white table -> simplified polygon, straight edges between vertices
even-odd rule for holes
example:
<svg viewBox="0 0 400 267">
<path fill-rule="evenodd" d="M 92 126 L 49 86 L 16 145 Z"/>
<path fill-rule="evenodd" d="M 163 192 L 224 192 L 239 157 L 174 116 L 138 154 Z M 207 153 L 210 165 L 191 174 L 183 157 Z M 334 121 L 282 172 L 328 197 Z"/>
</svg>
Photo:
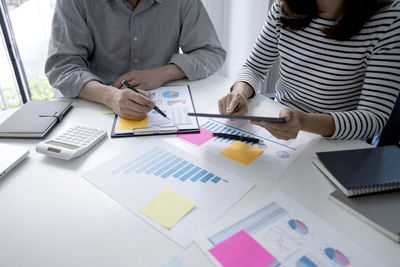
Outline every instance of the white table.
<svg viewBox="0 0 400 267">
<path fill-rule="evenodd" d="M 81 177 L 81 173 L 88 170 L 128 149 L 134 150 L 136 143 L 149 138 L 174 138 L 174 135 L 165 137 L 107 138 L 94 148 L 79 158 L 69 161 L 57 160 L 37 153 L 34 149 L 39 140 L 7 139 L 0 139 L 0 143 L 5 143 L 25 146 L 30 148 L 29 158 L 0 181 L 0 266 L 97 266 L 158 266 L 177 256 L 188 266 L 213 266 L 195 244 L 184 250 L 173 242 L 93 186 Z M 358 245 L 390 266 L 400 266 L 400 245 L 375 230 L 327 199 L 334 189 L 333 185 L 314 167 L 311 161 L 316 151 L 367 147 L 365 143 L 358 141 L 342 141 L 319 138 L 309 146 L 279 180 L 269 179 L 257 173 L 248 173 L 245 168 L 230 166 L 228 162 L 211 154 L 210 159 L 220 166 L 229 168 L 237 174 L 254 182 L 256 186 L 224 216 L 220 220 L 229 221 L 236 212 L 275 190 L 279 190 L 287 194 L 335 228 L 347 236 Z M 103 105 L 76 99 L 72 110 L 49 136 L 55 135 L 75 124 L 103 129 L 110 133 L 113 115 L 102 115 Z M 217 106 L 217 100 L 228 91 L 231 82 L 218 76 L 213 76 L 208 79 L 190 83 L 197 112 L 208 112 Z M 265 113 L 271 102 L 258 96 L 252 103 L 252 113 L 256 114 Z M 279 111 L 279 105 L 274 103 L 273 113 Z M 10 112 L 2 112 L 0 118 L 8 116 Z M 184 149 L 190 149 L 190 145 L 182 144 Z"/>
</svg>

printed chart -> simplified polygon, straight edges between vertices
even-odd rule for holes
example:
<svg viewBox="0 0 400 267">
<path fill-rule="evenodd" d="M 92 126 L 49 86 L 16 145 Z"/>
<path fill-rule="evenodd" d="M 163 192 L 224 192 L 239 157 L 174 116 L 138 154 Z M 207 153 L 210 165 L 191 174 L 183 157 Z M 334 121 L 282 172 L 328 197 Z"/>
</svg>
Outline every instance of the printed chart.
<svg viewBox="0 0 400 267">
<path fill-rule="evenodd" d="M 86 179 L 101 190 L 183 247 L 190 245 L 192 241 L 192 236 L 201 229 L 210 225 L 221 216 L 235 203 L 240 199 L 252 188 L 253 184 L 211 164 L 195 157 L 170 144 L 159 141 L 145 141 L 134 147 L 135 152 L 127 151 L 114 158 L 83 174 Z M 190 201 L 195 203 L 195 208 L 169 230 L 142 214 L 139 210 L 157 195 L 165 189 L 169 189 Z"/>
<path fill-rule="evenodd" d="M 128 120 L 118 117 L 114 131 L 116 135 L 131 133 L 135 130 L 141 129 L 142 133 L 147 131 L 151 132 L 155 130 L 160 132 L 165 131 L 173 131 L 178 132 L 178 130 L 198 129 L 198 123 L 194 117 L 187 116 L 187 113 L 195 111 L 194 110 L 188 86 L 165 86 L 152 90 L 151 92 L 154 103 L 168 116 L 169 120 L 160 115 L 159 113 L 153 110 L 148 113 L 146 119 L 140 121 Z"/>
<path fill-rule="evenodd" d="M 207 151 L 218 155 L 236 140 L 220 137 L 213 137 L 212 132 L 224 133 L 256 138 L 261 140 L 265 143 L 263 145 L 246 142 L 247 144 L 258 147 L 264 150 L 262 154 L 249 164 L 248 167 L 256 171 L 266 174 L 266 170 L 268 170 L 267 174 L 275 179 L 279 178 L 288 167 L 312 140 L 312 136 L 305 133 L 300 133 L 296 139 L 286 141 L 277 139 L 270 134 L 263 128 L 251 124 L 245 120 L 239 120 L 235 121 L 223 119 L 209 119 L 199 118 L 201 129 L 201 134 L 194 135 L 191 140 L 184 136 L 177 136 L 194 144 Z M 201 144 L 197 141 L 201 139 Z M 234 161 L 235 164 L 241 164 Z"/>
<path fill-rule="evenodd" d="M 331 267 L 350 266 L 385 266 L 381 262 L 364 251 L 312 213 L 281 192 L 274 192 L 265 199 L 256 203 L 244 211 L 229 225 L 218 223 L 209 230 L 201 234 L 195 241 L 217 266 L 236 266 L 225 263 L 237 260 L 241 260 L 233 248 L 237 249 L 241 244 L 234 242 L 235 238 L 242 237 L 244 232 L 264 249 L 252 258 L 253 266 L 287 266 L 306 267 L 327 266 Z M 248 237 L 246 242 L 250 242 Z M 244 267 L 246 262 L 242 262 Z"/>
</svg>

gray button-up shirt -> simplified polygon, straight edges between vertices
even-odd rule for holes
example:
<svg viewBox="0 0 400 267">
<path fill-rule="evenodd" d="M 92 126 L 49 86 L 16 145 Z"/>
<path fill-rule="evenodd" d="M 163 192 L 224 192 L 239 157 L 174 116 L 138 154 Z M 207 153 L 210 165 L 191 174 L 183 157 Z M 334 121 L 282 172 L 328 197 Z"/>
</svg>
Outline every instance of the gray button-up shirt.
<svg viewBox="0 0 400 267">
<path fill-rule="evenodd" d="M 225 59 L 226 53 L 221 46 L 214 28 L 206 11 L 200 0 L 141 0 L 135 9 L 125 0 L 57 0 L 53 21 L 45 72 L 52 86 L 60 90 L 64 96 L 76 97 L 87 82 L 96 80 L 109 85 L 120 76 L 133 70 L 140 70 L 158 67 L 173 63 L 181 68 L 189 80 L 194 80 L 204 78 L 220 69 Z M 179 54 L 180 47 L 184 54 Z"/>
</svg>

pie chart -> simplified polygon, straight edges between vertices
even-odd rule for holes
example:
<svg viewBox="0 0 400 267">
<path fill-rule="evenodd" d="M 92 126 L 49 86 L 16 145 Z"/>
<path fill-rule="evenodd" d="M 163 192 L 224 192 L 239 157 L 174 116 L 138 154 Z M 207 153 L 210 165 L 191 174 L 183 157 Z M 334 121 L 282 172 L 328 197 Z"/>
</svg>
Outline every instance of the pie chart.
<svg viewBox="0 0 400 267">
<path fill-rule="evenodd" d="M 325 253 L 328 257 L 330 259 L 337 264 L 341 266 L 346 266 L 350 264 L 350 262 L 346 256 L 338 250 L 331 248 L 326 248 L 324 251 Z"/>
<path fill-rule="evenodd" d="M 289 226 L 294 230 L 299 233 L 303 235 L 306 235 L 308 232 L 308 228 L 305 224 L 298 220 L 293 220 L 288 221 Z"/>
</svg>

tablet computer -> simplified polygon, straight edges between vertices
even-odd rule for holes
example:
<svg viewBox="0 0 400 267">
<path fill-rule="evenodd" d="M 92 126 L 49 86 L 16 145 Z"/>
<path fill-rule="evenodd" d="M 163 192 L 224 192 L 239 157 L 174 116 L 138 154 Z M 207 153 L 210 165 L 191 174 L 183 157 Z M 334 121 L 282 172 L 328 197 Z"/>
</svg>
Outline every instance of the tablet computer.
<svg viewBox="0 0 400 267">
<path fill-rule="evenodd" d="M 265 117 L 257 116 L 237 115 L 229 115 L 219 114 L 199 113 L 187 113 L 188 116 L 205 117 L 220 118 L 237 119 L 248 120 L 261 121 L 280 122 L 285 122 L 285 120 L 284 118 L 274 117 Z"/>
</svg>

